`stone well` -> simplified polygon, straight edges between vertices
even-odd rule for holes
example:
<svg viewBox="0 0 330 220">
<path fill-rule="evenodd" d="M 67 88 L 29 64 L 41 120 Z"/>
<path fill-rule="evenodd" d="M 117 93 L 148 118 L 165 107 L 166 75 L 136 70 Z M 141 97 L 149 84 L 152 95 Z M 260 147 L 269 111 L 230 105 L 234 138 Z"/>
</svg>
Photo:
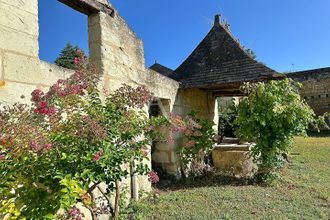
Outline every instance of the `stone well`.
<svg viewBox="0 0 330 220">
<path fill-rule="evenodd" d="M 225 141 L 223 143 L 215 145 L 212 154 L 213 163 L 216 170 L 219 173 L 217 174 L 234 176 L 239 178 L 242 177 L 252 177 L 255 172 L 256 172 L 257 168 L 256 164 L 253 161 L 250 155 L 250 151 L 254 144 L 247 143 L 243 144 L 235 143 L 230 140 Z"/>
</svg>

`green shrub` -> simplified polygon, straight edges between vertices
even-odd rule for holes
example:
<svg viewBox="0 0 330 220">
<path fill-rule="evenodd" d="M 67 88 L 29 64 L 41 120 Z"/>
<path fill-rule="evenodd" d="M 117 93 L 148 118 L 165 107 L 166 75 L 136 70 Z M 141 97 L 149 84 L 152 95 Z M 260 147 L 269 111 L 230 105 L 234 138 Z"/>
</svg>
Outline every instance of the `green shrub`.
<svg viewBox="0 0 330 220">
<path fill-rule="evenodd" d="M 236 135 L 240 138 L 257 143 L 252 149 L 252 154 L 259 167 L 258 176 L 262 181 L 274 179 L 277 175 L 276 171 L 280 169 L 283 164 L 283 156 L 293 144 L 293 136 L 300 135 L 306 136 L 306 131 L 310 124 L 316 126 L 325 121 L 322 118 L 316 119 L 313 111 L 301 97 L 298 92 L 299 85 L 288 79 L 277 81 L 271 81 L 267 83 L 246 84 L 242 87 L 247 96 L 241 100 L 238 106 L 238 116 L 234 123 L 237 125 Z"/>
</svg>

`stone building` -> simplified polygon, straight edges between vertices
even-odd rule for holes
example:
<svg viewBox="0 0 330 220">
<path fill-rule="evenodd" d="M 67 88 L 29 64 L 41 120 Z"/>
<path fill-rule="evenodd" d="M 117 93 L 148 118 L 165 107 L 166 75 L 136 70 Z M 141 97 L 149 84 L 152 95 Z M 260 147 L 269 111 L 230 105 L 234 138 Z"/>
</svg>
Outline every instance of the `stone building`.
<svg viewBox="0 0 330 220">
<path fill-rule="evenodd" d="M 172 112 L 184 116 L 192 110 L 197 110 L 202 117 L 212 120 L 218 124 L 218 115 L 216 98 L 220 96 L 242 96 L 239 86 L 246 82 L 264 81 L 283 77 L 275 71 L 250 57 L 228 30 L 226 26 L 220 23 L 220 17 L 216 15 L 214 25 L 205 38 L 185 61 L 174 71 L 157 63 L 148 69 L 145 65 L 143 42 L 136 35 L 107 0 L 59 0 L 59 1 L 88 16 L 89 44 L 90 58 L 99 68 L 103 75 L 101 85 L 106 89 L 114 90 L 120 87 L 123 83 L 134 86 L 145 85 L 159 100 L 152 104 L 161 108 L 159 114 L 168 114 Z M 38 0 L 0 0 L 0 102 L 10 104 L 17 102 L 30 103 L 30 93 L 37 88 L 45 90 L 59 79 L 68 77 L 73 72 L 57 66 L 40 60 L 38 38 L 39 34 L 38 19 Z M 152 161 L 169 173 L 178 174 L 179 161 L 175 151 L 176 147 L 182 144 L 182 138 L 177 135 L 172 145 L 165 143 L 157 143 L 153 148 Z M 146 177 L 138 177 L 138 184 L 140 188 L 148 190 L 150 186 Z"/>
<path fill-rule="evenodd" d="M 301 95 L 312 108 L 317 115 L 322 115 L 325 113 L 330 113 L 330 68 L 322 68 L 318 69 L 296 72 L 292 73 L 288 73 L 287 76 L 298 82 L 302 83 L 303 86 L 300 91 Z M 328 123 L 330 126 L 330 118 L 328 118 Z"/>
</svg>

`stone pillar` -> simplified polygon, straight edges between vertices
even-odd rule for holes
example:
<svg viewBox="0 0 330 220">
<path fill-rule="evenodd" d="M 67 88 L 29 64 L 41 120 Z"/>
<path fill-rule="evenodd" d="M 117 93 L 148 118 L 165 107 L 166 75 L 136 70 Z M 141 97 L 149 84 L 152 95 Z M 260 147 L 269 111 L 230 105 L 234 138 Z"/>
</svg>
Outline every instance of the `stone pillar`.
<svg viewBox="0 0 330 220">
<path fill-rule="evenodd" d="M 128 26 L 124 20 L 116 12 L 114 17 L 103 13 L 100 13 L 89 16 L 89 40 L 90 56 L 92 61 L 97 63 L 103 73 L 104 79 L 104 86 L 108 89 L 116 89 L 123 83 L 134 85 L 139 84 L 139 77 L 147 73 L 146 72 L 144 56 L 143 43 Z"/>
<path fill-rule="evenodd" d="M 180 89 L 173 108 L 173 112 L 183 117 L 184 117 L 192 111 L 196 111 L 199 117 L 213 121 L 215 124 L 214 129 L 217 133 L 218 127 L 218 106 L 215 98 L 212 94 L 202 90 L 198 89 Z M 176 149 L 184 144 L 184 139 L 181 135 L 177 134 L 174 137 L 174 146 L 169 150 L 171 150 L 170 154 L 170 158 L 173 158 L 173 162 L 170 167 L 166 170 L 171 173 L 175 171 L 179 172 L 179 158 L 176 152 Z"/>
<path fill-rule="evenodd" d="M 89 16 L 88 20 L 89 32 L 89 45 L 91 61 L 96 64 L 102 73 L 102 82 L 100 86 L 108 90 L 114 90 L 120 87 L 124 83 L 132 86 L 145 85 L 139 81 L 147 72 L 145 66 L 143 46 L 142 42 L 128 26 L 124 20 L 116 12 L 114 17 L 101 12 Z M 148 191 L 152 188 L 147 176 L 138 176 L 136 185 L 138 189 L 142 189 L 144 191 Z M 128 179 L 123 181 L 123 184 L 130 185 L 130 180 Z M 150 160 L 145 162 L 151 165 Z"/>
</svg>

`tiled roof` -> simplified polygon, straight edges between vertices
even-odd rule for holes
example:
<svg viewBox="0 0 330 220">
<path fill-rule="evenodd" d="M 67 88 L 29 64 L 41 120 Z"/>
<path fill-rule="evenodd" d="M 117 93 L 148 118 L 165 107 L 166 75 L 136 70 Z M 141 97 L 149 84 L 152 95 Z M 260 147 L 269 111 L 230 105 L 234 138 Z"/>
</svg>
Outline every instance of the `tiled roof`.
<svg viewBox="0 0 330 220">
<path fill-rule="evenodd" d="M 168 76 L 173 73 L 173 70 L 162 65 L 157 63 L 154 64 L 149 68 L 165 76 Z"/>
<path fill-rule="evenodd" d="M 219 21 L 219 16 L 216 16 L 215 23 L 212 29 L 204 39 L 192 53 L 169 77 L 179 81 L 184 88 L 208 88 L 206 87 L 235 83 L 240 83 L 250 81 L 258 81 L 277 78 L 281 76 L 280 74 L 252 58 L 247 53 L 234 38 L 231 34 Z"/>
<path fill-rule="evenodd" d="M 295 80 L 300 81 L 305 81 L 311 79 L 319 79 L 330 78 L 330 67 L 326 67 L 328 68 L 323 68 L 310 70 L 295 72 L 291 73 L 287 73 L 286 76 Z"/>
</svg>

